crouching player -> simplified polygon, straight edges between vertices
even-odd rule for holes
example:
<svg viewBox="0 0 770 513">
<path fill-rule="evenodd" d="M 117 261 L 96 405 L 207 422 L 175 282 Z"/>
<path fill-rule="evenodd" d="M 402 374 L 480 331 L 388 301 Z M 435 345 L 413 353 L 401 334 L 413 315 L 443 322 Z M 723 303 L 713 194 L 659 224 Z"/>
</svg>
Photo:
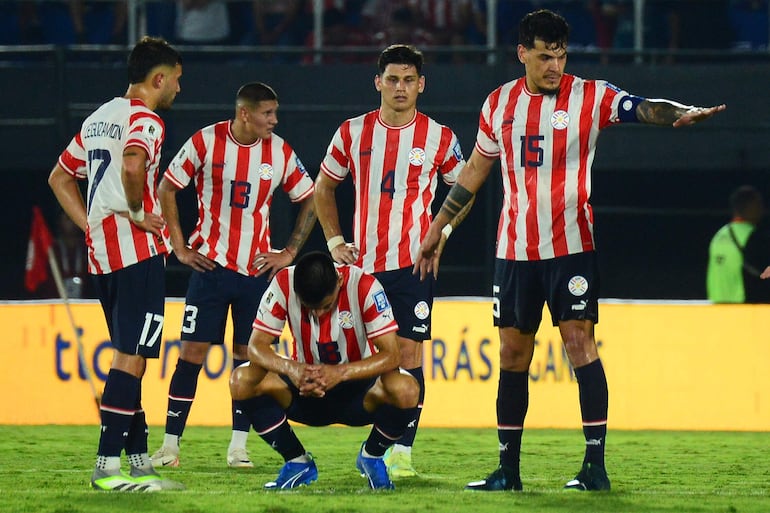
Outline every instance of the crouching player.
<svg viewBox="0 0 770 513">
<path fill-rule="evenodd" d="M 367 478 L 371 489 L 393 489 L 393 485 L 382 458 L 387 448 L 400 438 L 414 415 L 419 395 L 419 385 L 411 375 L 399 371 L 400 354 L 396 334 L 398 328 L 383 288 L 374 277 L 353 266 L 336 266 L 329 255 L 313 251 L 300 258 L 296 265 L 279 271 L 263 296 L 259 306 L 248 348 L 249 363 L 241 365 L 232 374 L 230 384 L 232 398 L 250 419 L 259 436 L 282 456 L 285 462 L 275 481 L 265 483 L 265 489 L 288 489 L 311 483 L 318 478 L 317 466 L 288 423 L 288 419 L 312 426 L 324 426 L 337 423 L 352 426 L 373 425 L 368 438 L 361 447 L 356 463 L 358 471 Z M 282 332 L 287 321 L 292 335 L 292 359 L 283 358 L 273 350 L 272 343 Z"/>
</svg>

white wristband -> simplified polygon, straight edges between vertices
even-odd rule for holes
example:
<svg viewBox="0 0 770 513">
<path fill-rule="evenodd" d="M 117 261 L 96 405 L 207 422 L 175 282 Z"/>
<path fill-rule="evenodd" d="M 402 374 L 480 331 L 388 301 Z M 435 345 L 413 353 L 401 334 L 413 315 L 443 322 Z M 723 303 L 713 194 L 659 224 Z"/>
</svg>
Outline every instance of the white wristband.
<svg viewBox="0 0 770 513">
<path fill-rule="evenodd" d="M 341 235 L 337 235 L 332 237 L 327 241 L 327 246 L 330 252 L 335 248 L 340 245 L 345 243 L 345 238 Z"/>
<path fill-rule="evenodd" d="M 145 217 L 145 213 L 143 209 L 143 207 L 141 210 L 135 211 L 129 209 L 129 216 L 134 222 L 139 223 L 143 222 Z"/>
<path fill-rule="evenodd" d="M 451 224 L 448 224 L 444 226 L 441 231 L 445 236 L 448 239 L 451 234 L 453 230 L 453 228 Z"/>
</svg>

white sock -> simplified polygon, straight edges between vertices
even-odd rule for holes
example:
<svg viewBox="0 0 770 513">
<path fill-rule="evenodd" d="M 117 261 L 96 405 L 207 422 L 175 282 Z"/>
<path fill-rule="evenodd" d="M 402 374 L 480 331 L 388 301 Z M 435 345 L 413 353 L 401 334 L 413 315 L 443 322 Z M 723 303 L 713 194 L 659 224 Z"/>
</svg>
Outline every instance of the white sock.
<svg viewBox="0 0 770 513">
<path fill-rule="evenodd" d="M 290 462 L 301 463 L 306 463 L 311 461 L 310 457 L 306 453 L 298 457 L 289 460 Z"/>
<path fill-rule="evenodd" d="M 230 444 L 228 450 L 230 452 L 235 449 L 246 449 L 246 445 L 249 433 L 248 431 L 241 431 L 233 430 L 232 432 Z"/>
<path fill-rule="evenodd" d="M 164 438 L 163 445 L 169 447 L 175 448 L 179 448 L 180 438 L 178 435 L 176 435 L 165 433 Z"/>
<path fill-rule="evenodd" d="M 392 449 L 392 453 L 404 453 L 410 456 L 411 456 L 412 451 L 412 447 L 399 444 L 394 444 Z"/>
<path fill-rule="evenodd" d="M 96 468 L 109 472 L 112 471 L 119 471 L 121 466 L 121 462 L 120 457 L 111 457 L 99 455 L 96 462 Z"/>
</svg>

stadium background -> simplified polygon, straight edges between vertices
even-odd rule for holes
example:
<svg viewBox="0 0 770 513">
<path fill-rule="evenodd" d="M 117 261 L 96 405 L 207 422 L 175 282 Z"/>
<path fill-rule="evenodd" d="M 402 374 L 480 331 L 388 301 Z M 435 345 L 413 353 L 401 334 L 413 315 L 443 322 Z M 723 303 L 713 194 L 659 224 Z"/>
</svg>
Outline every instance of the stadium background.
<svg viewBox="0 0 770 513">
<path fill-rule="evenodd" d="M 728 104 L 728 110 L 707 123 L 685 129 L 636 126 L 611 127 L 601 135 L 594 168 L 593 202 L 602 275 L 602 297 L 648 299 L 705 299 L 704 277 L 709 237 L 728 219 L 727 196 L 736 185 L 754 184 L 769 198 L 767 141 L 770 135 L 770 104 L 767 100 L 767 85 L 770 81 L 770 57 L 766 49 L 692 48 L 667 53 L 655 48 L 606 50 L 610 63 L 602 63 L 595 47 L 580 44 L 570 55 L 567 71 L 585 77 L 606 79 L 637 95 L 670 98 L 701 105 Z M 125 92 L 124 47 L 92 45 L 0 46 L 0 143 L 3 152 L 0 167 L 6 185 L 0 193 L 5 213 L 0 220 L 5 256 L 0 276 L 0 299 L 34 298 L 23 287 L 23 270 L 32 204 L 40 204 L 49 223 L 54 225 L 58 207 L 46 184 L 47 173 L 86 114 L 110 97 Z M 374 63 L 307 65 L 266 61 L 263 47 L 182 48 L 185 60 L 182 90 L 172 110 L 162 114 L 169 130 L 162 163 L 166 164 L 187 137 L 202 126 L 232 116 L 234 91 L 245 81 L 262 80 L 274 86 L 280 97 L 278 133 L 292 144 L 313 176 L 333 133 L 342 120 L 377 107 L 379 99 L 373 87 Z M 523 73 L 509 44 L 500 47 L 452 49 L 468 59 L 462 64 L 446 63 L 447 48 L 425 48 L 427 87 L 418 108 L 455 130 L 467 157 L 474 144 L 479 108 L 487 93 L 501 83 Z M 495 170 L 466 223 L 454 234 L 444 257 L 438 295 L 488 296 L 492 273 L 492 258 L 501 193 L 499 176 Z M 273 220 L 274 238 L 279 248 L 292 225 L 294 211 L 281 196 L 276 198 Z M 723 2 L 704 0 L 693 4 L 695 17 L 710 21 L 702 27 L 706 32 L 727 22 L 718 18 Z M 169 263 L 169 296 L 183 296 L 188 272 L 172 258 Z M 351 217 L 349 181 L 340 191 L 343 219 Z M 306 249 L 324 249 L 320 229 L 315 230 Z M 289 62 L 303 49 L 280 48 Z M 581 2 L 550 2 L 563 9 Z M 181 201 L 194 204 L 191 190 Z M 192 218 L 182 218 L 186 228 L 192 227 Z M 183 203 L 182 214 L 195 212 Z M 379 49 L 367 49 L 372 60 Z"/>
<path fill-rule="evenodd" d="M 610 49 L 602 53 L 588 43 L 571 50 L 567 71 L 588 78 L 603 78 L 641 96 L 664 97 L 701 105 L 728 104 L 728 110 L 707 123 L 685 129 L 630 126 L 608 128 L 600 138 L 594 169 L 593 199 L 602 272 L 602 297 L 636 300 L 605 305 L 597 332 L 612 388 L 613 427 L 624 428 L 724 429 L 769 430 L 766 325 L 768 305 L 714 306 L 703 302 L 708 239 L 728 218 L 727 195 L 739 184 L 753 184 L 770 199 L 768 139 L 770 56 L 767 51 L 767 0 L 758 2 L 764 7 L 764 46 L 737 49 L 723 36 L 727 22 L 721 10 L 741 1 L 682 0 L 693 9 L 698 45 L 673 51 L 652 46 Z M 51 44 L 25 46 L 9 40 L 12 2 L 0 1 L 0 173 L 5 179 L 1 194 L 0 234 L 5 245 L 0 273 L 0 301 L 42 297 L 24 290 L 24 265 L 33 204 L 41 206 L 50 226 L 54 227 L 59 208 L 45 181 L 54 161 L 88 113 L 107 99 L 125 92 L 125 46 L 75 45 L 69 33 Z M 181 48 L 185 60 L 182 90 L 172 110 L 162 114 L 168 129 L 163 165 L 196 129 L 232 115 L 234 91 L 244 82 L 260 79 L 274 86 L 280 97 L 278 133 L 292 144 L 313 176 L 336 127 L 346 118 L 375 108 L 380 100 L 372 85 L 378 48 L 361 51 L 372 63 L 298 65 L 299 48 L 227 47 Z M 0 366 L 1 381 L 12 393 L 0 423 L 92 423 L 96 420 L 87 385 L 78 369 L 72 329 L 60 304 L 9 301 L 0 306 L 0 318 L 10 350 Z M 483 300 L 437 303 L 434 338 L 426 349 L 426 368 L 436 407 L 426 409 L 425 425 L 456 425 L 459 418 L 493 426 L 497 339 L 489 318 L 489 303 Z M 509 45 L 457 49 L 425 48 L 427 86 L 418 107 L 456 132 L 467 156 L 473 148 L 480 104 L 492 88 L 523 73 Z M 500 200 L 500 179 L 488 180 L 468 220 L 451 236 L 437 289 L 441 296 L 489 296 L 493 250 Z M 574 427 L 578 417 L 574 381 L 554 330 L 545 325 L 539 335 L 532 390 L 533 408 L 528 419 L 530 427 Z M 210 383 L 201 387 L 191 423 L 227 425 L 225 354 L 212 353 Z M 88 359 L 100 389 L 107 352 L 100 352 L 107 338 L 98 305 L 87 301 L 73 305 Z M 170 365 L 176 358 L 174 328 L 164 332 L 167 359 L 148 366 L 147 408 L 153 424 L 161 424 Z M 294 209 L 279 194 L 273 208 L 274 239 L 279 247 L 293 224 Z M 169 262 L 168 296 L 183 297 L 188 272 L 172 258 Z M 352 215 L 349 181 L 339 191 L 343 218 Z M 170 300 L 166 326 L 179 325 L 179 302 Z M 541 3 L 567 11 L 582 1 L 558 0 Z M 305 249 L 325 248 L 320 229 L 316 229 Z M 644 33 L 654 36 L 660 28 L 648 9 Z M 184 191 L 182 212 L 194 213 L 192 191 Z M 465 58 L 462 64 L 446 62 L 458 52 Z M 62 2 L 37 2 L 42 6 L 61 7 Z M 282 62 L 268 62 L 267 54 L 279 55 Z M 647 0 L 648 7 L 665 3 L 660 0 Z M 182 221 L 190 229 L 194 221 L 189 216 Z M 657 303 L 661 300 L 697 300 Z"/>
</svg>

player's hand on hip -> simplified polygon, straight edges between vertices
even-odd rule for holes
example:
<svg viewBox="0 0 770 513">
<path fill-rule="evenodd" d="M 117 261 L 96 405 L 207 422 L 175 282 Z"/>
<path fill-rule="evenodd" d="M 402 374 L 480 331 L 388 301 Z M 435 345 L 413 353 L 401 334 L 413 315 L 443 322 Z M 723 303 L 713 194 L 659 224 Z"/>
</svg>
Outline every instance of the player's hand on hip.
<svg viewBox="0 0 770 513">
<path fill-rule="evenodd" d="M 216 268 L 216 263 L 210 259 L 199 253 L 195 250 L 186 246 L 184 246 L 174 251 L 179 262 L 190 267 L 196 271 L 201 272 L 211 271 Z"/>
<path fill-rule="evenodd" d="M 293 260 L 293 256 L 289 251 L 283 250 L 279 252 L 272 252 L 260 253 L 255 256 L 252 262 L 252 270 L 255 269 L 258 271 L 255 276 L 260 276 L 268 272 L 268 279 L 272 279 L 279 270 L 291 264 Z"/>
<path fill-rule="evenodd" d="M 338 263 L 343 264 L 353 264 L 358 260 L 359 250 L 352 244 L 340 244 L 330 250 L 332 258 Z"/>
<path fill-rule="evenodd" d="M 129 216 L 125 213 L 121 213 L 120 215 L 129 219 L 131 223 L 135 225 L 144 231 L 154 234 L 157 237 L 162 237 L 161 231 L 165 225 L 165 221 L 161 216 L 149 212 L 145 212 L 143 221 L 137 221 Z"/>
</svg>

